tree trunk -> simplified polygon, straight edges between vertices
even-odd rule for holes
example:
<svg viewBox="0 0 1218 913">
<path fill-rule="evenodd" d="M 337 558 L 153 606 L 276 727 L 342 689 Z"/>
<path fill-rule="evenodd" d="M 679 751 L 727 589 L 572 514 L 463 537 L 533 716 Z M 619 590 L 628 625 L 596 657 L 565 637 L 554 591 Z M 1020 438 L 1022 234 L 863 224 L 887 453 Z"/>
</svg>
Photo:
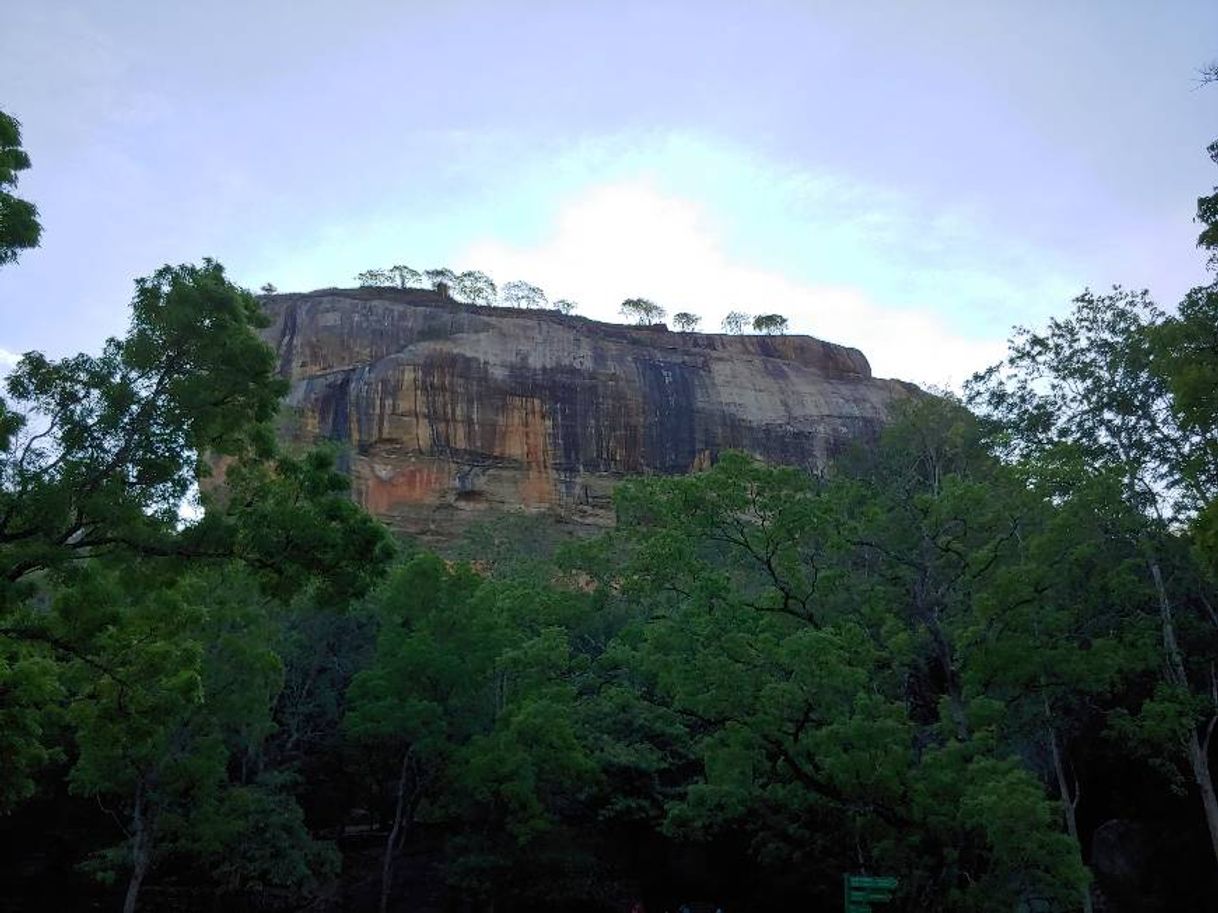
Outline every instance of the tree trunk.
<svg viewBox="0 0 1218 913">
<path fill-rule="evenodd" d="M 1216 795 L 1208 757 L 1209 737 L 1202 741 L 1197 734 L 1196 728 L 1192 726 L 1185 740 L 1184 747 L 1194 780 L 1199 788 L 1213 851 L 1218 862 L 1218 795 Z M 1165 658 L 1165 671 L 1168 682 L 1187 690 L 1189 686 L 1182 654 L 1176 639 L 1173 615 L 1157 558 L 1152 554 L 1147 558 L 1159 603 Z"/>
<path fill-rule="evenodd" d="M 1068 833 L 1078 847 L 1081 857 L 1082 851 L 1077 824 L 1076 808 L 1080 797 L 1077 787 L 1072 791 L 1067 780 L 1061 752 L 1059 748 L 1055 729 L 1052 724 L 1048 700 L 1046 696 L 1044 702 L 1047 724 L 1047 731 L 1059 794 L 1059 799 L 1063 812 Z M 1092 913 L 1093 907 L 1090 884 L 1082 888 L 1082 903 L 1084 913 Z"/>
<path fill-rule="evenodd" d="M 1193 729 L 1189 734 L 1185 746 L 1193 773 L 1201 793 L 1202 802 L 1216 859 L 1218 859 L 1218 798 L 1210 771 L 1207 747 L 1208 747 L 1208 738 L 1204 743 Z"/>
<path fill-rule="evenodd" d="M 137 785 L 132 816 L 132 873 L 130 877 L 123 907 L 123 913 L 135 913 L 139 892 L 150 863 L 152 845 L 151 826 L 148 820 L 144 802 L 145 785 L 142 781 Z"/>
<path fill-rule="evenodd" d="M 394 856 L 398 839 L 403 827 L 403 812 L 405 804 L 405 796 L 411 750 L 409 749 L 403 754 L 398 782 L 395 812 L 391 831 L 387 839 L 383 861 L 381 893 L 379 909 L 381 913 L 386 913 L 392 882 L 392 872 Z"/>
</svg>

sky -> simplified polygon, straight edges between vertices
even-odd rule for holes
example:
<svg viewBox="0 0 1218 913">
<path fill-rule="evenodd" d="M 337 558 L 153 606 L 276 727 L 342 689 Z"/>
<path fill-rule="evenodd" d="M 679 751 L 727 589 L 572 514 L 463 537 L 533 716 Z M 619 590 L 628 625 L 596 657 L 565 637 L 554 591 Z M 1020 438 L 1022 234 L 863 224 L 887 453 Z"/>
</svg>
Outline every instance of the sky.
<svg viewBox="0 0 1218 913">
<path fill-rule="evenodd" d="M 58 356 L 96 348 L 126 326 L 133 280 L 165 264 L 217 258 L 237 283 L 293 291 L 352 284 L 357 271 L 396 264 L 483 270 L 497 281 L 528 280 L 594 318 L 613 320 L 624 297 L 648 297 L 672 312 L 693 311 L 713 330 L 727 310 L 785 314 L 793 330 L 861 348 L 878 374 L 949 388 L 1001 357 L 1011 326 L 1043 323 L 1085 288 L 1146 287 L 1167 308 L 1206 276 L 1193 220 L 1196 198 L 1218 182 L 1204 147 L 1218 136 L 1218 86 L 1198 87 L 1198 69 L 1218 58 L 1218 4 L 1212 0 L 868 2 L 630 2 L 307 0 L 41 0 L 8 5 L 0 38 L 0 109 L 18 117 L 32 162 L 17 191 L 42 213 L 44 243 L 0 271 L 0 366 L 32 348 Z"/>
</svg>

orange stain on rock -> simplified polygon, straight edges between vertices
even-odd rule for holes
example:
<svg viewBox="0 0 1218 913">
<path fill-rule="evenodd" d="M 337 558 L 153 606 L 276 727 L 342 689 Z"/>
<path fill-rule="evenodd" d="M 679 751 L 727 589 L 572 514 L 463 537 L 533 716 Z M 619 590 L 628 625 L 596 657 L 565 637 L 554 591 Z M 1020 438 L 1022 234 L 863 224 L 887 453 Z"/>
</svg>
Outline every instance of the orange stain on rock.
<svg viewBox="0 0 1218 913">
<path fill-rule="evenodd" d="M 357 499 L 372 513 L 380 515 L 392 513 L 395 507 L 438 502 L 451 486 L 450 481 L 452 473 L 450 468 L 442 464 L 427 462 L 418 464 L 412 464 L 387 474 L 370 467 L 358 475 L 356 490 Z"/>
<path fill-rule="evenodd" d="M 547 506 L 556 502 L 557 491 L 551 463 L 551 428 L 542 402 L 536 397 L 509 397 L 506 401 L 495 449 L 500 456 L 520 461 L 525 471 L 518 488 L 520 503 L 527 507 Z"/>
</svg>

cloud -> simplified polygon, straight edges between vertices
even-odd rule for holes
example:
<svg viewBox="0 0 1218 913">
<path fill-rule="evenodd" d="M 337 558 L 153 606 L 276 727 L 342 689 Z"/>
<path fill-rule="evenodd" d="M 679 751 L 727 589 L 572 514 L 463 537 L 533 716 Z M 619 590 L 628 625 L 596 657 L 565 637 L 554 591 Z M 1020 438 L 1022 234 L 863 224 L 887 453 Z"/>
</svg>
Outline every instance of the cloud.
<svg viewBox="0 0 1218 913">
<path fill-rule="evenodd" d="M 805 333 L 861 349 L 868 356 L 876 375 L 952 387 L 999 358 L 1006 347 L 1002 339 L 971 338 L 951 329 L 936 314 L 881 305 L 861 287 L 843 284 L 814 284 L 734 258 L 722 242 L 723 232 L 705 209 L 687 199 L 664 193 L 647 180 L 625 180 L 586 189 L 568 200 L 558 211 L 551 233 L 536 245 L 514 245 L 492 238 L 471 244 L 460 256 L 460 263 L 488 272 L 501 281 L 520 278 L 540 284 L 553 300 L 562 297 L 579 301 L 581 314 L 603 320 L 620 320 L 616 308 L 626 297 L 645 296 L 667 308 L 669 314 L 684 310 L 700 314 L 705 330 L 715 331 L 728 310 L 783 314 L 790 319 L 792 332 Z"/>
<path fill-rule="evenodd" d="M 14 353 L 0 347 L 0 373 L 6 372 L 16 366 L 21 357 L 19 354 Z"/>
</svg>

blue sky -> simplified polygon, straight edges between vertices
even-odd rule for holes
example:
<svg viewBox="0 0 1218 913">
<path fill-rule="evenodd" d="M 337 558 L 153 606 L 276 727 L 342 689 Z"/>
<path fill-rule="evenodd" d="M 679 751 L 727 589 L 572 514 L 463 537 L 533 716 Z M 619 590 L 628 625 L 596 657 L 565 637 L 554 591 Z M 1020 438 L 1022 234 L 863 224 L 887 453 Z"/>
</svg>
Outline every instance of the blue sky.
<svg viewBox="0 0 1218 913">
<path fill-rule="evenodd" d="M 1086 286 L 1147 286 L 1165 306 L 1205 276 L 1191 220 L 1196 197 L 1218 181 L 1203 147 L 1218 135 L 1218 87 L 1196 88 L 1196 69 L 1218 57 L 1218 4 L 1203 2 L 713 2 L 393 2 L 42 0 L 8 9 L 0 39 L 0 108 L 19 117 L 34 164 L 19 187 L 44 215 L 44 245 L 0 272 L 0 356 L 36 348 L 59 354 L 90 348 L 124 327 L 132 280 L 162 264 L 215 256 L 242 284 L 297 290 L 348 284 L 359 269 L 396 263 L 483 269 L 500 282 L 520 277 L 580 303 L 582 314 L 612 320 L 622 298 L 642 294 L 670 309 L 701 312 L 709 329 L 729 309 L 786 313 L 794 329 L 862 348 L 879 374 L 938 384 L 955 384 L 999 355 L 1011 324 L 1042 321 Z"/>
</svg>

